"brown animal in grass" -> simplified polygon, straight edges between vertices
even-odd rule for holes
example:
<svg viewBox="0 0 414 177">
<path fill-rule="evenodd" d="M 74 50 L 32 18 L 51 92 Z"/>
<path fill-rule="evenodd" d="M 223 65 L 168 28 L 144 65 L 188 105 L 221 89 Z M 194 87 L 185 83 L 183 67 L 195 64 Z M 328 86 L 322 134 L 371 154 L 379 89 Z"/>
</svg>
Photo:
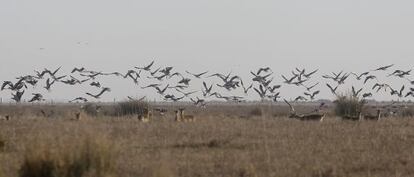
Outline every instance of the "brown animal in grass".
<svg viewBox="0 0 414 177">
<path fill-rule="evenodd" d="M 147 109 L 145 109 L 144 112 L 144 114 L 142 114 L 138 115 L 138 120 L 145 123 L 150 121 L 152 118 L 152 111 Z"/>
<path fill-rule="evenodd" d="M 319 114 L 321 113 L 304 114 L 297 114 L 293 106 L 286 100 L 284 100 L 288 105 L 290 108 L 290 114 L 289 118 L 295 118 L 304 121 L 310 120 L 319 121 L 323 121 L 323 120 L 325 117 L 325 113 Z"/>
<path fill-rule="evenodd" d="M 81 112 L 76 112 L 75 115 L 75 120 L 81 120 L 82 118 Z"/>
<path fill-rule="evenodd" d="M 375 115 L 364 115 L 363 118 L 365 120 L 379 120 L 381 117 L 381 110 L 377 110 L 377 114 Z"/>
<path fill-rule="evenodd" d="M 11 119 L 11 116 L 9 115 L 3 115 L 5 116 L 0 116 L 0 120 L 6 120 L 7 121 Z"/>
<path fill-rule="evenodd" d="M 179 109 L 181 120 L 181 121 L 186 122 L 193 122 L 195 121 L 195 117 L 192 115 L 186 115 L 184 110 L 186 110 L 182 108 L 180 109 Z"/>
</svg>

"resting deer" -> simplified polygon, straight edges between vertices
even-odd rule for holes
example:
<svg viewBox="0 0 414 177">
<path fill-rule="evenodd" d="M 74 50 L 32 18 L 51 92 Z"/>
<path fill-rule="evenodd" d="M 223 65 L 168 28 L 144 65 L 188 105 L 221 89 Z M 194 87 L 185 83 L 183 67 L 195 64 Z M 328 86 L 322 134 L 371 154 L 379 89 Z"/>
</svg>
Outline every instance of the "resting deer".
<svg viewBox="0 0 414 177">
<path fill-rule="evenodd" d="M 284 99 L 285 102 L 289 105 L 290 109 L 290 114 L 289 118 L 295 118 L 303 121 L 308 120 L 312 120 L 323 121 L 323 120 L 325 117 L 325 113 L 319 114 L 320 113 L 303 114 L 297 114 L 294 108 L 288 101 Z"/>
<path fill-rule="evenodd" d="M 380 111 L 378 108 L 377 113 L 376 115 L 364 115 L 363 118 L 365 120 L 379 120 L 381 117 L 381 109 Z"/>
<path fill-rule="evenodd" d="M 0 120 L 6 120 L 6 121 L 10 120 L 11 116 L 10 115 L 6 115 L 4 116 L 0 116 Z"/>
<path fill-rule="evenodd" d="M 182 109 L 179 109 L 181 121 L 186 122 L 193 122 L 195 121 L 195 117 L 192 115 L 185 115 L 184 108 L 180 108 Z"/>
</svg>

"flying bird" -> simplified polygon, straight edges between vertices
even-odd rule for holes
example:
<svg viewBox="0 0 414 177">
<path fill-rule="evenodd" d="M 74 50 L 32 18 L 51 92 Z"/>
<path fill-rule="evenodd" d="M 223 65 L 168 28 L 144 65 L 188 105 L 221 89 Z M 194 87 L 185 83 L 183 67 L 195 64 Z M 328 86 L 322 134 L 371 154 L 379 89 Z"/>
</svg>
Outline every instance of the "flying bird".
<svg viewBox="0 0 414 177">
<path fill-rule="evenodd" d="M 201 73 L 195 74 L 188 71 L 185 72 L 191 75 L 192 75 L 197 78 L 201 78 L 201 76 L 206 74 L 209 72 L 207 71 Z"/>
<path fill-rule="evenodd" d="M 30 103 L 36 101 L 42 101 L 46 100 L 42 98 L 44 97 L 39 93 L 34 93 L 31 95 L 33 95 L 32 99 L 28 101 Z"/>
<path fill-rule="evenodd" d="M 94 95 L 90 93 L 85 93 L 88 95 L 95 98 L 95 99 L 99 99 L 102 94 L 106 92 L 110 92 L 111 90 L 111 89 L 107 87 L 103 87 L 105 88 L 102 88 L 101 92 L 95 95 Z"/>
<path fill-rule="evenodd" d="M 394 66 L 394 64 L 390 64 L 392 65 L 383 66 L 373 70 L 374 71 L 384 71 L 393 66 Z"/>
</svg>

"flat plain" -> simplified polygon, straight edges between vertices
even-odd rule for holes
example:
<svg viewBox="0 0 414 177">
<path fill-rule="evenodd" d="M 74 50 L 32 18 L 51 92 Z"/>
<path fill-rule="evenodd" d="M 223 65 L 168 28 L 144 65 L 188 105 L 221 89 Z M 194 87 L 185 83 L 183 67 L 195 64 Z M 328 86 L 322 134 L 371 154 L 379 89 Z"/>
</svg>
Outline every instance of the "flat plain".
<svg viewBox="0 0 414 177">
<path fill-rule="evenodd" d="M 0 112 L 4 114 L 11 111 L 16 115 L 9 120 L 0 121 L 0 135 L 1 139 L 0 166 L 1 175 L 9 177 L 25 176 L 24 169 L 25 164 L 37 162 L 39 158 L 44 161 L 55 158 L 66 162 L 62 154 L 78 153 L 79 145 L 92 140 L 98 145 L 88 149 L 101 159 L 103 164 L 93 172 L 84 173 L 80 176 L 120 176 L 127 177 L 146 176 L 209 177 L 213 176 L 234 177 L 273 177 L 345 177 L 350 176 L 363 177 L 372 176 L 387 177 L 414 176 L 414 120 L 410 118 L 384 118 L 378 121 L 345 121 L 333 116 L 328 116 L 323 122 L 315 121 L 302 121 L 289 118 L 282 113 L 287 113 L 286 107 L 275 108 L 271 107 L 245 106 L 224 107 L 220 106 L 204 109 L 189 110 L 189 114 L 196 115 L 196 122 L 174 122 L 173 107 L 168 107 L 168 112 L 164 115 L 155 115 L 149 123 L 142 123 L 133 116 L 124 116 L 118 117 L 102 115 L 92 116 L 85 114 L 81 120 L 73 120 L 73 111 L 71 107 L 29 106 L 16 108 L 15 106 L 3 106 Z M 39 108 L 54 110 L 53 115 L 47 118 L 35 113 Z M 102 167 L 108 170 L 98 169 Z"/>
</svg>

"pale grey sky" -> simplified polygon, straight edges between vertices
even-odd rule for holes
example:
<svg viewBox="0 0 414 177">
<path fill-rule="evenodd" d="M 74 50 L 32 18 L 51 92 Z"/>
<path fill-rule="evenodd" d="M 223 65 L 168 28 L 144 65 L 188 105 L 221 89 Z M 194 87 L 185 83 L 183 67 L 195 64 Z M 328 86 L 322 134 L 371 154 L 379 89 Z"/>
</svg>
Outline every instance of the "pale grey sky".
<svg viewBox="0 0 414 177">
<path fill-rule="evenodd" d="M 158 66 L 173 65 L 180 71 L 188 70 L 197 71 L 207 70 L 217 72 L 232 72 L 247 77 L 250 70 L 263 66 L 269 66 L 274 70 L 276 79 L 280 82 L 280 74 L 287 74 L 297 66 L 311 69 L 320 68 L 322 74 L 332 71 L 344 70 L 358 72 L 395 62 L 397 68 L 408 69 L 413 67 L 414 47 L 414 2 L 407 0 L 292 0 L 288 1 L 266 0 L 211 0 L 207 1 L 189 0 L 162 1 L 158 0 L 144 1 L 122 0 L 115 1 L 99 0 L 75 0 L 67 1 L 45 0 L 2 0 L 0 4 L 0 80 L 10 80 L 15 76 L 32 73 L 36 69 L 64 66 L 67 74 L 73 66 L 83 66 L 93 69 L 107 71 L 126 70 L 134 66 L 146 64 L 155 59 Z M 145 95 L 153 94 L 152 90 L 141 90 L 122 82 L 121 86 L 113 86 L 113 91 L 104 99 L 123 98 L 128 95 Z M 52 91 L 46 98 L 67 99 L 89 90 L 80 90 L 75 92 L 70 87 Z M 0 97 L 8 98 L 10 93 L 0 92 Z M 121 81 L 106 80 L 110 86 Z M 288 88 L 287 98 L 301 93 L 290 93 Z M 329 92 L 320 96 L 329 98 Z M 322 81 L 320 89 L 326 89 Z M 396 82 L 396 87 L 400 87 L 402 83 Z"/>
</svg>

